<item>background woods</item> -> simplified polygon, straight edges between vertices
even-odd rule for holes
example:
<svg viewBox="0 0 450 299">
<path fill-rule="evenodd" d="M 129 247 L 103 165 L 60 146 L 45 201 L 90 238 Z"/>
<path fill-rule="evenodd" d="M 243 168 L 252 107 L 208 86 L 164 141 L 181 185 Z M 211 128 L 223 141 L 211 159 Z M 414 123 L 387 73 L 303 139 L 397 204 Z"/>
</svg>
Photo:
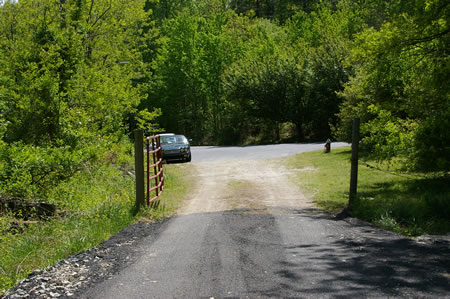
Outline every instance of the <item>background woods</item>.
<svg viewBox="0 0 450 299">
<path fill-rule="evenodd" d="M 48 189 L 90 165 L 118 156 L 111 149 L 113 144 L 127 144 L 129 132 L 139 125 L 152 133 L 162 130 L 183 133 L 199 144 L 242 144 L 285 141 L 322 140 L 331 136 L 348 141 L 350 120 L 355 116 L 362 118 L 364 148 L 380 161 L 396 159 L 409 169 L 432 170 L 448 170 L 449 74 L 449 3 L 440 0 L 392 1 L 250 1 L 94 0 L 4 1 L 0 9 L 0 126 L 1 193 L 7 196 L 45 197 Z"/>
</svg>

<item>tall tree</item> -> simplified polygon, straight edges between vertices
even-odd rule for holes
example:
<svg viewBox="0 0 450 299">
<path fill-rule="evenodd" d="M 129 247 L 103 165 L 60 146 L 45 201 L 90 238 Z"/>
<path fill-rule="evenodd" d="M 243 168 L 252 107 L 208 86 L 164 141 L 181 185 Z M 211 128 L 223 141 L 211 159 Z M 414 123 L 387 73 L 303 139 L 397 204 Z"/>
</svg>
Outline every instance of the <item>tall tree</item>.
<svg viewBox="0 0 450 299">
<path fill-rule="evenodd" d="M 144 1 L 107 1 L 67 0 L 62 2 L 25 0 L 17 3 L 7 3 L 1 8 L 0 32 L 2 36 L 0 43 L 0 74 L 4 91 L 1 98 L 7 108 L 2 114 L 8 124 L 4 137 L 7 142 L 21 141 L 36 144 L 56 143 L 60 140 L 74 140 L 76 136 L 96 134 L 113 134 L 122 128 L 123 116 L 136 106 L 142 98 L 140 90 L 132 85 L 131 79 L 137 77 L 142 70 L 141 56 L 136 50 L 140 29 L 148 17 L 143 9 Z"/>
<path fill-rule="evenodd" d="M 46 191 L 106 154 L 111 145 L 124 138 L 129 116 L 137 116 L 136 108 L 145 95 L 137 82 L 147 72 L 138 49 L 144 37 L 141 29 L 145 27 L 148 19 L 143 0 L 115 0 L 67 0 L 63 1 L 43 0 L 22 0 L 18 2 L 6 2 L 0 9 L 0 193 L 25 198 L 45 198 Z M 140 114 L 149 118 L 153 114 Z"/>
<path fill-rule="evenodd" d="M 350 82 L 342 94 L 345 99 L 340 115 L 344 122 L 354 115 L 360 115 L 365 124 L 365 144 L 370 147 L 380 159 L 389 159 L 393 157 L 404 157 L 410 167 L 426 170 L 438 169 L 449 170 L 450 164 L 447 153 L 449 149 L 450 136 L 447 129 L 450 114 L 449 79 L 449 54 L 450 32 L 448 18 L 450 11 L 450 4 L 446 1 L 429 1 L 425 0 L 409 1 L 392 1 L 388 13 L 391 22 L 387 22 L 378 30 L 370 28 L 359 35 L 353 53 L 353 63 L 358 66 L 358 73 Z"/>
<path fill-rule="evenodd" d="M 225 44 L 231 42 L 222 37 L 222 28 L 234 14 L 221 9 L 221 5 L 214 6 L 209 1 L 207 9 L 199 2 L 197 6 L 179 13 L 177 17 L 165 21 L 161 29 L 160 49 L 153 65 L 154 74 L 150 88 L 149 106 L 162 108 L 164 115 L 160 118 L 162 127 L 168 130 L 184 133 L 198 141 L 203 140 L 209 135 L 216 135 L 221 125 L 222 102 L 221 95 L 221 77 L 228 58 L 230 49 Z"/>
</svg>

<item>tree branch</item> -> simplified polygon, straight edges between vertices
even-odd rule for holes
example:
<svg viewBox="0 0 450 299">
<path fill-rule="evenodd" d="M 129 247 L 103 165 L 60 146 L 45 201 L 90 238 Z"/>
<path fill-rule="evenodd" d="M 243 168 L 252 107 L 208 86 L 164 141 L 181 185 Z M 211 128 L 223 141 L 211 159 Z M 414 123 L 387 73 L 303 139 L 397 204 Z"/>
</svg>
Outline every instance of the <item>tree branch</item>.
<svg viewBox="0 0 450 299">
<path fill-rule="evenodd" d="M 92 12 L 94 4 L 94 1 L 96 0 L 91 0 L 91 3 L 89 11 L 88 17 L 86 21 L 88 24 L 91 20 Z"/>
<path fill-rule="evenodd" d="M 109 3 L 109 7 L 95 20 L 91 27 L 95 27 L 98 22 L 99 21 L 107 14 L 110 9 L 111 11 L 112 6 L 111 5 L 111 0 Z"/>
<path fill-rule="evenodd" d="M 450 33 L 450 28 L 447 29 L 447 30 L 431 35 L 422 38 L 410 39 L 405 41 L 405 44 L 408 45 L 414 45 L 422 43 L 431 41 L 441 37 L 445 35 Z"/>
</svg>

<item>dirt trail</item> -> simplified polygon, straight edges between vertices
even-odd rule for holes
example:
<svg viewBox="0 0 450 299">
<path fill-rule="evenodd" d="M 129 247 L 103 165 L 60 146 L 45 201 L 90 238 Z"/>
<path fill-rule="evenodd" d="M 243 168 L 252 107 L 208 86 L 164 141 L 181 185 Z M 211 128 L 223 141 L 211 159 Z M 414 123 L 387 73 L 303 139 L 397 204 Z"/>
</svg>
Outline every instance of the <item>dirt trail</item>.
<svg viewBox="0 0 450 299">
<path fill-rule="evenodd" d="M 261 212 L 269 211 L 275 208 L 307 208 L 313 206 L 311 200 L 306 197 L 301 190 L 290 181 L 289 176 L 295 170 L 289 170 L 273 160 L 246 160 L 244 161 L 213 161 L 194 163 L 190 166 L 195 167 L 197 175 L 193 178 L 197 183 L 190 199 L 182 207 L 177 214 L 182 215 L 197 213 L 223 211 L 237 209 L 250 209 L 254 211 Z"/>
</svg>

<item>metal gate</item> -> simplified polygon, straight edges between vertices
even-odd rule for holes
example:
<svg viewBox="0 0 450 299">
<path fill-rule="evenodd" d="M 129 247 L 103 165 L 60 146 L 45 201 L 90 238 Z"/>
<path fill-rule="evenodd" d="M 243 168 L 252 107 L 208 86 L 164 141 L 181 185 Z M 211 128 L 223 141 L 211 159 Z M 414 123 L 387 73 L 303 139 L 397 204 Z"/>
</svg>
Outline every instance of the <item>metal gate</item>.
<svg viewBox="0 0 450 299">
<path fill-rule="evenodd" d="M 162 150 L 160 140 L 160 135 L 152 136 L 146 138 L 147 160 L 147 205 L 156 200 L 160 197 L 164 189 L 164 178 L 162 158 Z"/>
</svg>

